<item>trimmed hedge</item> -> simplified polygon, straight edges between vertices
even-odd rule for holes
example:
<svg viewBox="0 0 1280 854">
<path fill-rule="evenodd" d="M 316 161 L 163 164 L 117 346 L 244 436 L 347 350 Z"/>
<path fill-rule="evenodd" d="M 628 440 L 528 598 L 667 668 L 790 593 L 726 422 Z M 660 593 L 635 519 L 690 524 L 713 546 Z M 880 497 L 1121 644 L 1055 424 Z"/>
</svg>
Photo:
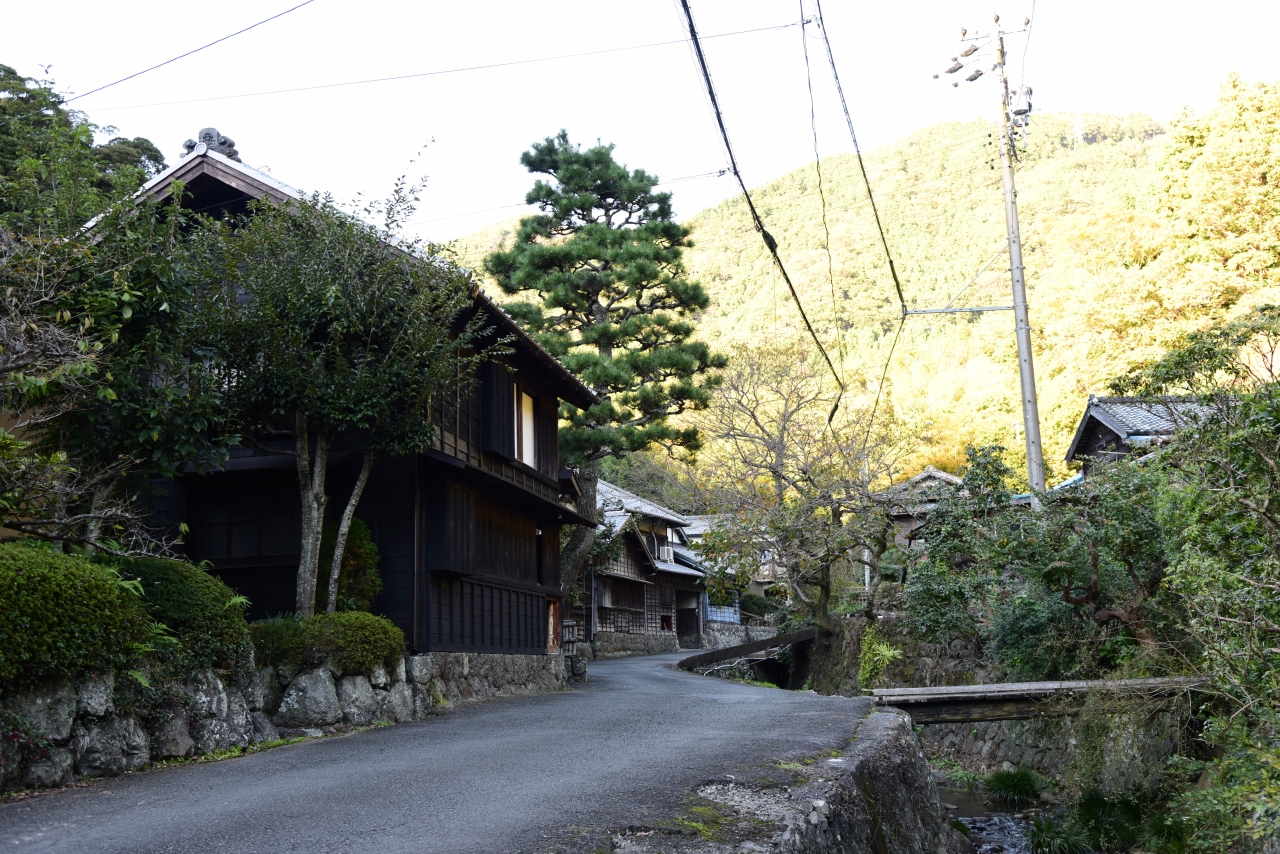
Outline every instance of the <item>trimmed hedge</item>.
<svg viewBox="0 0 1280 854">
<path fill-rule="evenodd" d="M 93 564 L 82 558 L 60 554 L 32 544 L 0 543 L 0 691 L 53 678 L 71 678 L 83 673 L 119 669 L 144 650 L 150 638 L 145 609 L 138 597 L 120 584 L 120 579 L 112 568 Z"/>
<path fill-rule="evenodd" d="M 405 640 L 401 630 L 384 617 L 362 612 L 320 613 L 307 619 L 284 616 L 256 622 L 250 625 L 258 665 L 316 666 L 332 657 L 345 673 L 370 673 L 379 663 L 392 668 L 405 649 Z"/>
<path fill-rule="evenodd" d="M 167 626 L 178 639 L 178 647 L 169 658 L 169 663 L 183 676 L 205 669 L 235 670 L 248 667 L 251 644 L 248 626 L 244 616 L 244 604 L 233 590 L 213 575 L 189 563 L 152 558 L 109 558 L 102 561 L 116 568 L 123 578 L 139 580 L 143 591 L 143 603 L 152 619 Z"/>
</svg>

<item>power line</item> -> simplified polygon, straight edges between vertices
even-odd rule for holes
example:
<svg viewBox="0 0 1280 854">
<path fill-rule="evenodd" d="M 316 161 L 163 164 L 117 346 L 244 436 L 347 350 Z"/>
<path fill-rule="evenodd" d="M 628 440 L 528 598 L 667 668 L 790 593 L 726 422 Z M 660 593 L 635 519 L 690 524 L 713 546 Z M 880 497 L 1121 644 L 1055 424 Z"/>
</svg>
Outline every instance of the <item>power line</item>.
<svg viewBox="0 0 1280 854">
<path fill-rule="evenodd" d="M 67 103 L 83 98 L 170 64 L 237 36 L 312 3 L 315 0 L 305 0 L 303 2 L 272 16 L 192 50 L 115 81 L 68 99 Z"/>
<path fill-rule="evenodd" d="M 152 66 L 63 101 L 63 103 L 70 103 L 145 74 L 202 51 L 288 14 L 315 1 L 313 0 L 303 0 L 305 1 L 281 12 L 201 46 Z M 26 118 L 39 113 L 32 113 L 25 116 L 16 116 L 9 119 L 0 125 L 2 127 L 20 118 Z"/>
<path fill-rule="evenodd" d="M 805 326 L 832 374 L 843 395 L 845 387 L 828 353 L 813 328 L 794 285 L 779 255 L 776 241 L 765 228 L 762 219 L 755 207 L 739 169 L 732 148 L 690 8 L 687 0 L 679 0 L 687 23 L 691 42 L 706 88 L 717 124 L 726 149 L 732 171 L 739 184 L 756 229 L 760 234 L 777 267 L 786 283 Z M 833 419 L 840 402 L 838 398 L 828 417 L 828 424 Z"/>
<path fill-rule="evenodd" d="M 817 11 L 817 21 L 822 34 L 835 84 L 850 133 L 860 169 L 862 173 L 876 224 L 903 312 L 907 310 L 904 294 L 874 199 L 870 183 L 860 149 L 836 66 L 827 31 L 824 23 L 820 0 L 815 0 Z"/>
<path fill-rule="evenodd" d="M 805 26 L 804 0 L 798 0 L 801 24 L 801 37 L 809 102 L 814 155 L 814 166 L 817 177 L 817 186 L 820 199 L 822 225 L 824 232 L 824 248 L 826 253 L 829 283 L 839 352 L 842 372 L 846 361 L 843 337 L 840 332 L 837 316 L 839 312 L 834 283 L 834 263 L 830 244 L 831 240 L 827 212 L 827 205 L 820 156 L 816 119 L 816 110 L 808 48 L 808 41 Z"/>
<path fill-rule="evenodd" d="M 422 221 L 424 224 L 460 218 L 500 210 L 524 207 L 529 207 L 528 203 L 521 202 L 441 217 Z M 681 182 L 717 177 L 721 177 L 727 173 L 727 168 L 716 171 L 685 176 L 667 181 L 658 182 L 655 186 L 663 186 Z"/>
<path fill-rule="evenodd" d="M 135 109 L 252 97 L 275 95 L 396 81 L 508 67 L 646 49 L 684 43 L 685 39 L 678 39 L 651 43 L 567 54 L 501 62 L 393 76 L 305 86 L 163 102 L 97 108 L 97 111 Z M 756 33 L 782 30 L 796 25 L 794 22 L 778 25 L 711 35 L 706 39 L 723 38 Z"/>
<path fill-rule="evenodd" d="M 1026 58 L 1035 18 L 1035 0 L 1032 0 L 1030 15 L 1027 20 L 1026 33 L 1026 38 L 1024 44 L 1024 53 L 1021 68 L 1021 81 L 1020 85 L 1025 86 Z"/>
</svg>

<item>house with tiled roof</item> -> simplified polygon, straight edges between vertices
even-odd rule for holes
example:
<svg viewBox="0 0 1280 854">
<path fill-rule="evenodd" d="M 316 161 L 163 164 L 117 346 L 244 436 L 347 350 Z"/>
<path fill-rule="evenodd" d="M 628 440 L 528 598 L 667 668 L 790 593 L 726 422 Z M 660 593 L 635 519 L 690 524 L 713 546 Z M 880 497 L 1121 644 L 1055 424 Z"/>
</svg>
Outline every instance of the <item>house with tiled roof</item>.
<svg viewBox="0 0 1280 854">
<path fill-rule="evenodd" d="M 1138 453 L 1148 453 L 1158 445 L 1169 442 L 1179 430 L 1194 426 L 1210 415 L 1209 409 L 1196 399 L 1181 397 L 1138 397 L 1116 396 L 1105 397 L 1090 395 L 1086 408 L 1065 457 L 1068 462 L 1083 462 L 1086 473 L 1091 462 L 1116 460 Z"/>
<path fill-rule="evenodd" d="M 574 613 L 585 621 L 593 656 L 610 657 L 673 651 L 682 648 L 701 648 L 703 623 L 708 618 L 705 600 L 705 576 L 683 531 L 690 522 L 685 516 L 601 479 L 597 488 L 597 514 L 601 536 L 616 535 L 617 547 L 612 555 L 591 568 L 584 583 L 581 613 Z"/>
<path fill-rule="evenodd" d="M 435 443 L 417 454 L 377 460 L 354 515 L 369 527 L 381 557 L 379 568 L 385 587 L 372 607 L 403 630 L 411 653 L 436 651 L 536 655 L 559 654 L 563 603 L 559 575 L 561 527 L 594 523 L 578 512 L 579 494 L 574 473 L 560 467 L 558 435 L 560 403 L 584 409 L 598 402 L 595 395 L 527 334 L 501 308 L 471 284 L 461 323 L 476 317 L 509 343 L 509 351 L 484 364 L 475 387 L 458 388 L 434 410 Z M 152 516 L 158 527 L 190 529 L 179 549 L 249 599 L 252 618 L 292 611 L 301 544 L 301 507 L 292 438 L 267 436 L 253 446 L 237 447 L 221 470 L 201 474 L 191 470 L 156 487 Z M 220 219 L 246 215 L 255 199 L 288 205 L 304 194 L 242 161 L 232 140 L 210 127 L 185 144 L 186 156 L 143 186 L 142 194 Z M 354 433 L 342 437 L 330 451 L 327 522 L 332 524 L 352 493 L 362 452 L 362 437 Z"/>
</svg>

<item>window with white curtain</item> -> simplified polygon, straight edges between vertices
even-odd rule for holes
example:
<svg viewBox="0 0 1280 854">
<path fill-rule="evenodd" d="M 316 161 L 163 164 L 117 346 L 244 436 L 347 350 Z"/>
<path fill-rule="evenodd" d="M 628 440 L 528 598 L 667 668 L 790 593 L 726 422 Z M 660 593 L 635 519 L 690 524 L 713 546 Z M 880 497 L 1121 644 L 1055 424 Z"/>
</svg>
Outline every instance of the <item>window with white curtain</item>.
<svg viewBox="0 0 1280 854">
<path fill-rule="evenodd" d="M 516 385 L 514 389 L 515 405 L 515 447 L 517 459 L 532 467 L 536 467 L 535 416 L 536 407 L 535 398 Z"/>
</svg>

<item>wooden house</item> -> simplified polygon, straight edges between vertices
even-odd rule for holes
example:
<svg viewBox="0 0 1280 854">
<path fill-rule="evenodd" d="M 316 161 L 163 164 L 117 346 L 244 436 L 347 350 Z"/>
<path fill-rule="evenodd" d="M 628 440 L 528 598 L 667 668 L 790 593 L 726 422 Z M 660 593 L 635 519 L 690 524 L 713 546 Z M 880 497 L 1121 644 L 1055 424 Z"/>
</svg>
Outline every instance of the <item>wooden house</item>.
<svg viewBox="0 0 1280 854">
<path fill-rule="evenodd" d="M 442 403 L 435 412 L 436 445 L 414 456 L 378 460 L 355 515 L 369 526 L 380 553 L 380 571 L 385 587 L 374 607 L 404 630 L 411 650 L 541 654 L 559 648 L 561 613 L 559 550 L 561 525 L 592 523 L 576 511 L 577 481 L 558 462 L 558 407 L 562 401 L 581 408 L 595 403 L 594 395 L 482 293 L 472 289 L 470 310 L 513 341 L 511 355 L 485 365 L 475 390 Z M 294 457 L 238 448 L 223 471 L 180 476 L 154 504 L 158 524 L 188 523 L 185 549 L 191 560 L 210 562 L 213 572 L 251 600 L 251 618 L 292 611 L 300 543 L 300 502 Z M 183 182 L 184 195 L 173 203 L 222 216 L 243 213 L 252 199 L 265 197 L 281 204 L 300 197 L 300 192 L 240 162 L 230 140 L 207 128 L 185 158 L 150 181 L 143 191 L 161 199 L 171 199 L 175 182 Z M 360 462 L 361 437 L 349 434 L 331 451 L 329 521 L 334 523 L 351 492 Z M 281 440 L 281 450 L 292 449 L 292 440 Z"/>
<path fill-rule="evenodd" d="M 1148 453 L 1157 446 L 1170 441 L 1178 430 L 1195 424 L 1210 414 L 1207 408 L 1195 399 L 1176 397 L 1100 397 L 1091 395 L 1065 458 L 1069 462 L 1083 462 L 1086 475 L 1091 462 L 1116 460 L 1138 453 Z"/>
<path fill-rule="evenodd" d="M 901 483 L 893 485 L 877 494 L 877 499 L 886 505 L 894 527 L 895 541 L 901 547 L 905 548 L 909 546 L 916 532 L 925 522 L 929 514 L 943 498 L 963 492 L 963 479 L 929 465 L 918 474 Z"/>
<path fill-rule="evenodd" d="M 602 480 L 597 487 L 597 508 L 601 531 L 612 530 L 620 533 L 619 550 L 610 560 L 591 569 L 584 585 L 583 605 L 591 646 L 598 656 L 641 654 L 700 647 L 705 607 L 705 576 L 690 552 L 682 532 L 688 521 L 681 515 Z"/>
</svg>

